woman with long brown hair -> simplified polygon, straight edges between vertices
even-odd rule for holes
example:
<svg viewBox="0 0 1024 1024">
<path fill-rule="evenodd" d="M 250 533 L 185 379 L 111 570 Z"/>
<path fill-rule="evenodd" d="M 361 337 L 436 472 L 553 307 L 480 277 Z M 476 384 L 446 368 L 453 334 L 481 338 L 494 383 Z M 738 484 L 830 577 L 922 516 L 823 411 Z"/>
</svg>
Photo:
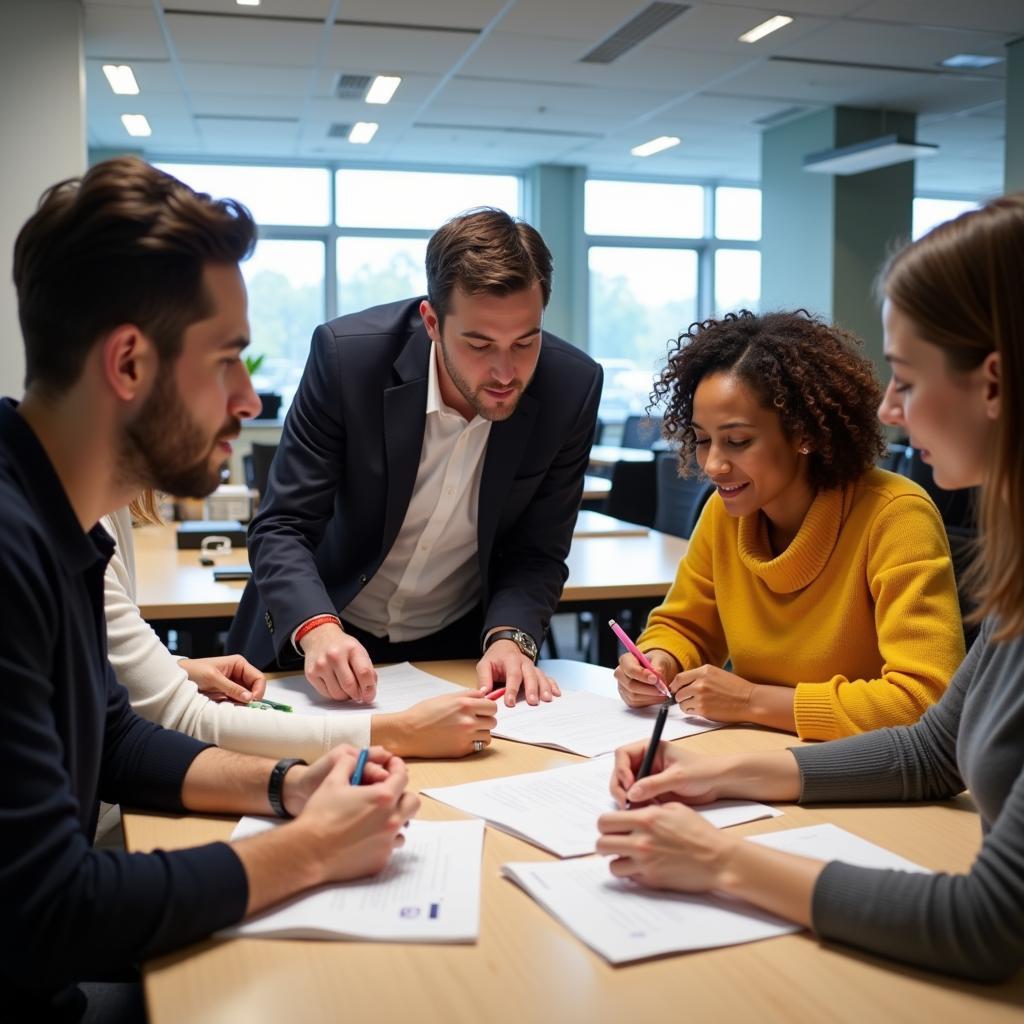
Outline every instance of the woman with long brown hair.
<svg viewBox="0 0 1024 1024">
<path fill-rule="evenodd" d="M 1024 192 L 1003 197 L 939 227 L 895 256 L 883 275 L 885 350 L 893 374 L 878 413 L 884 421 L 905 429 L 943 488 L 982 486 L 981 543 L 974 578 L 981 632 L 942 700 L 915 724 L 783 752 L 704 758 L 662 744 L 652 777 L 635 782 L 643 746 L 618 750 L 611 788 L 620 805 L 656 801 L 669 804 L 602 816 L 599 850 L 614 855 L 611 872 L 654 887 L 694 892 L 720 890 L 814 929 L 817 935 L 926 967 L 981 980 L 1003 980 L 1024 965 L 1024 431 L 1024 292 L 1019 279 L 1024 260 Z M 969 787 L 981 819 L 983 845 L 970 871 L 962 875 L 905 873 L 816 861 L 768 850 L 714 830 L 685 805 L 732 797 L 804 802 L 929 801 L 951 797 Z"/>
</svg>

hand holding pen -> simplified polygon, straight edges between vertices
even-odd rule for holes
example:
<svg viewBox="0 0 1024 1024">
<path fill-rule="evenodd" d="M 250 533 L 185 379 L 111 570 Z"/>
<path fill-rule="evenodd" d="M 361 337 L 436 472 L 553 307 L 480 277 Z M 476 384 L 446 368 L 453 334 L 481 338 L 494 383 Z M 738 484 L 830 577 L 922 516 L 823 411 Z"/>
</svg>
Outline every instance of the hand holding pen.
<svg viewBox="0 0 1024 1024">
<path fill-rule="evenodd" d="M 678 669 L 675 660 L 666 652 L 657 650 L 642 653 L 613 619 L 608 624 L 628 652 L 621 657 L 615 675 L 621 698 L 631 707 L 654 706 L 663 700 L 673 698 L 666 681 L 677 675 Z"/>
</svg>

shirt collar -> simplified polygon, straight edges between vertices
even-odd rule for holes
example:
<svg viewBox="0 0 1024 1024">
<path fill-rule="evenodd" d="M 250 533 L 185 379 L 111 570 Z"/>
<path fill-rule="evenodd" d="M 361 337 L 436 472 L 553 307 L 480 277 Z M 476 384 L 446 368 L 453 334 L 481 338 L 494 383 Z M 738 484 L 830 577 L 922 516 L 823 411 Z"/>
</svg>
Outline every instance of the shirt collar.
<svg viewBox="0 0 1024 1024">
<path fill-rule="evenodd" d="M 83 530 L 47 452 L 27 422 L 17 411 L 18 402 L 4 397 L 0 402 L 0 455 L 8 464 L 60 556 L 60 560 L 70 573 L 80 573 L 99 560 L 108 561 L 114 549 L 114 542 L 98 523 L 89 533 Z"/>
</svg>

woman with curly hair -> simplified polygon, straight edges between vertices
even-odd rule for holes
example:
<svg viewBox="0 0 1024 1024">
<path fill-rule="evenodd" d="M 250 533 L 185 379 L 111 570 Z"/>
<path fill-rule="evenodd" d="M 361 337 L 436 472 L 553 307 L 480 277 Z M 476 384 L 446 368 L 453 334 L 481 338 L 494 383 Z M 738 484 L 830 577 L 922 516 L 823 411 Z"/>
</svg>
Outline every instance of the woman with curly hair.
<svg viewBox="0 0 1024 1024">
<path fill-rule="evenodd" d="M 1004 981 L 1024 967 L 1024 438 L 1024 293 L 1019 282 L 1024 255 L 1024 192 L 1000 198 L 937 228 L 896 255 L 884 275 L 885 352 L 893 374 L 878 415 L 907 431 L 945 489 L 981 485 L 981 542 L 972 581 L 981 633 L 940 701 L 915 724 L 783 751 L 706 757 L 663 743 L 655 759 L 654 774 L 636 783 L 644 745 L 619 749 L 610 788 L 620 804 L 664 800 L 664 805 L 602 815 L 598 851 L 613 855 L 611 873 L 660 889 L 723 892 L 813 929 L 824 941 L 841 942 L 930 969 L 981 981 Z M 934 801 L 951 798 L 969 787 L 980 817 L 981 848 L 967 873 L 903 872 L 824 862 L 768 849 L 713 829 L 688 806 L 722 798 L 839 803 Z"/>
<path fill-rule="evenodd" d="M 914 721 L 939 699 L 965 652 L 953 571 L 943 525 L 933 503 L 917 483 L 874 467 L 884 447 L 876 412 L 882 395 L 871 365 L 852 336 L 802 311 L 755 315 L 746 311 L 693 325 L 670 354 L 652 398 L 666 401 L 664 433 L 679 445 L 682 467 L 695 462 L 716 488 L 703 513 L 664 605 L 654 610 L 638 643 L 684 711 L 722 722 L 751 722 L 797 733 L 803 739 L 829 739 Z M 621 696 L 632 707 L 662 701 L 654 675 L 626 653 L 615 670 Z"/>
</svg>

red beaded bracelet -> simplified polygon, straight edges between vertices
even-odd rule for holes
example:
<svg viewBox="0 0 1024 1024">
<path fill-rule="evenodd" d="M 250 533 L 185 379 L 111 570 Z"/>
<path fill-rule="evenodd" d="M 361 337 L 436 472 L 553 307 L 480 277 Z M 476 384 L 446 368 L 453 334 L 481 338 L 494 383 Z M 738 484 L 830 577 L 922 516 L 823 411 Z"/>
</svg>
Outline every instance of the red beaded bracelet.
<svg viewBox="0 0 1024 1024">
<path fill-rule="evenodd" d="M 297 646 L 304 636 L 316 628 L 327 623 L 333 623 L 341 628 L 341 621 L 336 615 L 328 614 L 322 614 L 309 619 L 298 628 L 295 635 L 294 642 Z"/>
</svg>

